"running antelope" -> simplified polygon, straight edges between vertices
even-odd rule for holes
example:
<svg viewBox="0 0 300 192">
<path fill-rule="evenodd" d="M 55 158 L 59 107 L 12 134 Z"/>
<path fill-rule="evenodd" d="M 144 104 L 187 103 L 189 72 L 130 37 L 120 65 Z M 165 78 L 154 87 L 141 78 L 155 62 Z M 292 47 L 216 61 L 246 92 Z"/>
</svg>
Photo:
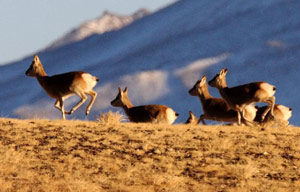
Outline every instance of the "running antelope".
<svg viewBox="0 0 300 192">
<path fill-rule="evenodd" d="M 229 108 L 234 110 L 238 112 L 238 125 L 241 125 L 241 119 L 243 118 L 250 123 L 252 122 L 248 120 L 244 116 L 243 112 L 246 106 L 255 102 L 264 102 L 268 104 L 267 108 L 262 115 L 262 119 L 264 119 L 267 113 L 270 111 L 270 115 L 274 117 L 274 111 L 275 99 L 274 95 L 276 90 L 275 86 L 269 84 L 265 82 L 256 82 L 242 85 L 230 88 L 229 89 L 227 85 L 226 80 L 227 69 L 222 69 L 219 74 L 216 75 L 209 83 L 210 86 L 215 87 L 219 90 L 220 94 L 224 99 L 229 107 Z"/>
<path fill-rule="evenodd" d="M 133 105 L 128 96 L 128 91 L 127 86 L 122 92 L 122 88 L 118 88 L 119 92 L 115 99 L 111 101 L 111 105 L 115 107 L 119 107 L 123 108 L 131 123 L 132 122 L 138 122 L 157 123 L 172 124 L 180 114 L 176 113 L 173 109 L 164 105 L 151 105 L 137 106 L 133 106 Z"/>
<path fill-rule="evenodd" d="M 289 123 L 289 121 L 287 121 L 291 118 L 292 114 L 292 108 L 289 108 L 283 105 L 275 104 L 274 109 L 274 120 L 282 123 L 288 125 Z M 262 115 L 265 110 L 266 110 L 268 106 L 262 106 L 264 107 L 259 107 L 254 120 L 255 121 L 259 123 L 265 123 L 269 121 L 270 121 L 270 113 L 269 111 L 264 119 L 262 119 Z"/>
<path fill-rule="evenodd" d="M 197 118 L 192 111 L 189 111 L 189 117 L 185 123 L 186 124 L 197 125 L 198 123 L 198 119 Z"/>
<path fill-rule="evenodd" d="M 47 75 L 38 56 L 36 54 L 32 63 L 26 73 L 27 76 L 36 77 L 38 81 L 41 86 L 46 92 L 50 97 L 56 99 L 55 107 L 61 111 L 63 119 L 65 119 L 65 114 L 71 114 L 83 104 L 87 99 L 86 93 L 91 96 L 91 100 L 86 109 L 86 115 L 88 115 L 92 106 L 95 101 L 97 94 L 93 89 L 96 85 L 99 79 L 95 77 L 88 73 L 80 71 L 69 72 L 67 73 L 50 76 Z M 67 112 L 64 109 L 64 100 L 73 95 L 77 94 L 81 99 L 77 104 L 73 106 L 71 110 Z"/>
<path fill-rule="evenodd" d="M 206 81 L 206 76 L 203 76 L 201 80 L 197 81 L 193 87 L 189 90 L 189 94 L 192 96 L 198 96 L 201 102 L 203 111 L 205 113 L 200 116 L 199 123 L 200 121 L 204 124 L 206 124 L 204 120 L 205 119 L 217 121 L 228 122 L 238 122 L 237 114 L 238 113 L 234 110 L 229 109 L 224 99 L 220 98 L 215 98 L 210 95 Z M 253 121 L 255 117 L 256 113 L 257 110 L 255 106 L 251 105 L 250 105 L 245 108 L 244 112 L 245 118 L 246 118 L 250 121 Z"/>
</svg>

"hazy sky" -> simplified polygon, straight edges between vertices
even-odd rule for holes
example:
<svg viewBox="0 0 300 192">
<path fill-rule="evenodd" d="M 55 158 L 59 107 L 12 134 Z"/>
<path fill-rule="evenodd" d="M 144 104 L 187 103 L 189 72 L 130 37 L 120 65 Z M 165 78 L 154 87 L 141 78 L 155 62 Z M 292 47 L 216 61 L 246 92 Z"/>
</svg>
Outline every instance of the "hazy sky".
<svg viewBox="0 0 300 192">
<path fill-rule="evenodd" d="M 98 17 L 106 10 L 116 13 L 123 14 L 130 14 L 141 8 L 147 8 L 153 11 L 172 3 L 175 0 L 0 0 L 0 65 L 26 56 L 44 47 L 70 30 L 78 26 L 84 21 Z"/>
</svg>

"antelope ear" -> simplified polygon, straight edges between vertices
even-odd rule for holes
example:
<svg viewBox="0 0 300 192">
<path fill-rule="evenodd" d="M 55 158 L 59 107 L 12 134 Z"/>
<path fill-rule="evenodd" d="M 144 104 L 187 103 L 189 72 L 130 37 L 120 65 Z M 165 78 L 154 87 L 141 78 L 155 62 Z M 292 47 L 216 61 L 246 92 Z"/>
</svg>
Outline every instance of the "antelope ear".
<svg viewBox="0 0 300 192">
<path fill-rule="evenodd" d="M 220 75 L 226 76 L 224 75 L 226 75 L 228 71 L 227 68 L 223 68 L 220 73 Z"/>
<path fill-rule="evenodd" d="M 119 86 L 118 89 L 119 93 L 122 93 L 122 90 Z"/>
<path fill-rule="evenodd" d="M 39 63 L 40 61 L 40 60 L 37 54 L 36 55 L 35 53 L 34 58 L 35 63 Z"/>
<path fill-rule="evenodd" d="M 205 83 L 207 79 L 206 75 L 204 75 L 201 80 L 201 84 Z"/>
<path fill-rule="evenodd" d="M 127 87 L 126 87 L 123 92 L 126 93 L 127 93 L 128 90 Z"/>
<path fill-rule="evenodd" d="M 189 113 L 192 117 L 193 112 L 191 111 L 189 111 Z"/>
</svg>

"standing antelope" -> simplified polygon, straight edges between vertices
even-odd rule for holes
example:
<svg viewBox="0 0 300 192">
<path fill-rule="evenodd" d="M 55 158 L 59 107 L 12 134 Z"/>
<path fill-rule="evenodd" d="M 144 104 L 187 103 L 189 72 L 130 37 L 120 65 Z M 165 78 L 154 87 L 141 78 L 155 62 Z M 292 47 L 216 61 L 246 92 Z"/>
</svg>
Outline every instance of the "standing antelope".
<svg viewBox="0 0 300 192">
<path fill-rule="evenodd" d="M 274 95 L 276 90 L 275 86 L 269 84 L 265 82 L 256 82 L 242 85 L 230 88 L 229 89 L 227 85 L 226 80 L 227 69 L 222 69 L 219 74 L 216 75 L 209 83 L 210 86 L 215 87 L 219 90 L 220 94 L 230 108 L 238 112 L 238 125 L 241 125 L 241 117 L 248 121 L 244 116 L 243 112 L 246 106 L 255 102 L 264 102 L 268 104 L 267 108 L 262 115 L 262 119 L 264 119 L 267 113 L 270 111 L 271 116 L 274 116 L 274 111 L 273 113 L 275 103 L 275 99 Z"/>
<path fill-rule="evenodd" d="M 234 110 L 229 109 L 224 99 L 220 98 L 215 98 L 210 95 L 206 81 L 206 76 L 203 76 L 201 80 L 197 81 L 193 87 L 189 90 L 189 94 L 192 96 L 198 96 L 201 102 L 203 111 L 205 113 L 200 116 L 199 123 L 200 121 L 204 124 L 206 124 L 204 120 L 205 119 L 217 121 L 230 122 L 238 122 L 237 114 L 238 113 Z M 255 117 L 257 109 L 252 105 L 250 105 L 245 108 L 244 112 L 245 118 L 252 122 Z"/>
<path fill-rule="evenodd" d="M 26 73 L 27 76 L 36 77 L 39 83 L 49 96 L 56 99 L 55 107 L 61 111 L 63 119 L 65 119 L 65 114 L 71 114 L 83 104 L 87 99 L 86 93 L 91 96 L 91 100 L 86 109 L 86 115 L 88 115 L 93 104 L 96 98 L 97 94 L 93 89 L 96 85 L 99 79 L 95 77 L 88 73 L 80 71 L 69 72 L 67 73 L 50 76 L 47 75 L 38 56 L 36 54 L 32 63 Z M 64 109 L 64 100 L 73 95 L 73 94 L 77 94 L 81 99 L 77 104 L 73 106 L 71 110 L 67 113 Z"/>
<path fill-rule="evenodd" d="M 198 119 L 197 118 L 192 111 L 189 111 L 189 117 L 185 123 L 186 124 L 197 125 L 198 123 Z"/>
<path fill-rule="evenodd" d="M 118 88 L 119 92 L 115 99 L 111 101 L 111 105 L 115 107 L 122 107 L 131 122 L 140 122 L 159 123 L 172 124 L 176 119 L 179 115 L 179 114 L 169 107 L 164 105 L 151 105 L 137 106 L 133 106 L 133 105 L 128 96 L 128 91 L 126 87 L 123 92 L 121 89 L 122 88 Z"/>
<path fill-rule="evenodd" d="M 288 125 L 289 123 L 289 121 L 287 121 L 291 118 L 292 114 L 292 108 L 289 108 L 283 105 L 275 104 L 274 109 L 274 120 L 282 123 Z M 264 112 L 267 108 L 269 106 L 262 106 L 264 107 L 259 107 L 254 120 L 255 121 L 259 123 L 265 123 L 269 121 L 270 121 L 270 113 L 269 111 L 264 119 L 263 120 L 262 116 Z"/>
</svg>

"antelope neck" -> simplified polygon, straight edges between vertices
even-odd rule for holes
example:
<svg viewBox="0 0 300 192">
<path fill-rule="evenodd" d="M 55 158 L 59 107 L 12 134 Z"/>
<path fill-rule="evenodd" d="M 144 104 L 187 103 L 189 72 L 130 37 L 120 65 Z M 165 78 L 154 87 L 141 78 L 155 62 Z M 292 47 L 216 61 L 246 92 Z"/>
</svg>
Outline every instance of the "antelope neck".
<svg viewBox="0 0 300 192">
<path fill-rule="evenodd" d="M 44 69 L 43 68 L 42 64 L 41 67 L 39 71 L 38 76 L 36 77 L 40 85 L 41 85 L 44 89 L 46 85 L 44 80 L 47 76 L 48 78 L 48 76 Z"/>
<path fill-rule="evenodd" d="M 41 63 L 39 70 L 38 77 L 43 77 L 48 76 L 43 67 Z"/>
<path fill-rule="evenodd" d="M 202 93 L 201 95 L 199 91 L 198 90 L 199 96 L 202 100 L 203 99 L 207 99 L 211 98 L 211 96 L 208 90 L 208 87 L 206 86 L 204 86 L 198 89 L 202 89 Z"/>
<path fill-rule="evenodd" d="M 128 97 L 128 95 L 125 99 L 124 106 L 122 107 L 126 110 L 130 109 L 130 108 L 134 107 L 134 106 Z"/>
</svg>

